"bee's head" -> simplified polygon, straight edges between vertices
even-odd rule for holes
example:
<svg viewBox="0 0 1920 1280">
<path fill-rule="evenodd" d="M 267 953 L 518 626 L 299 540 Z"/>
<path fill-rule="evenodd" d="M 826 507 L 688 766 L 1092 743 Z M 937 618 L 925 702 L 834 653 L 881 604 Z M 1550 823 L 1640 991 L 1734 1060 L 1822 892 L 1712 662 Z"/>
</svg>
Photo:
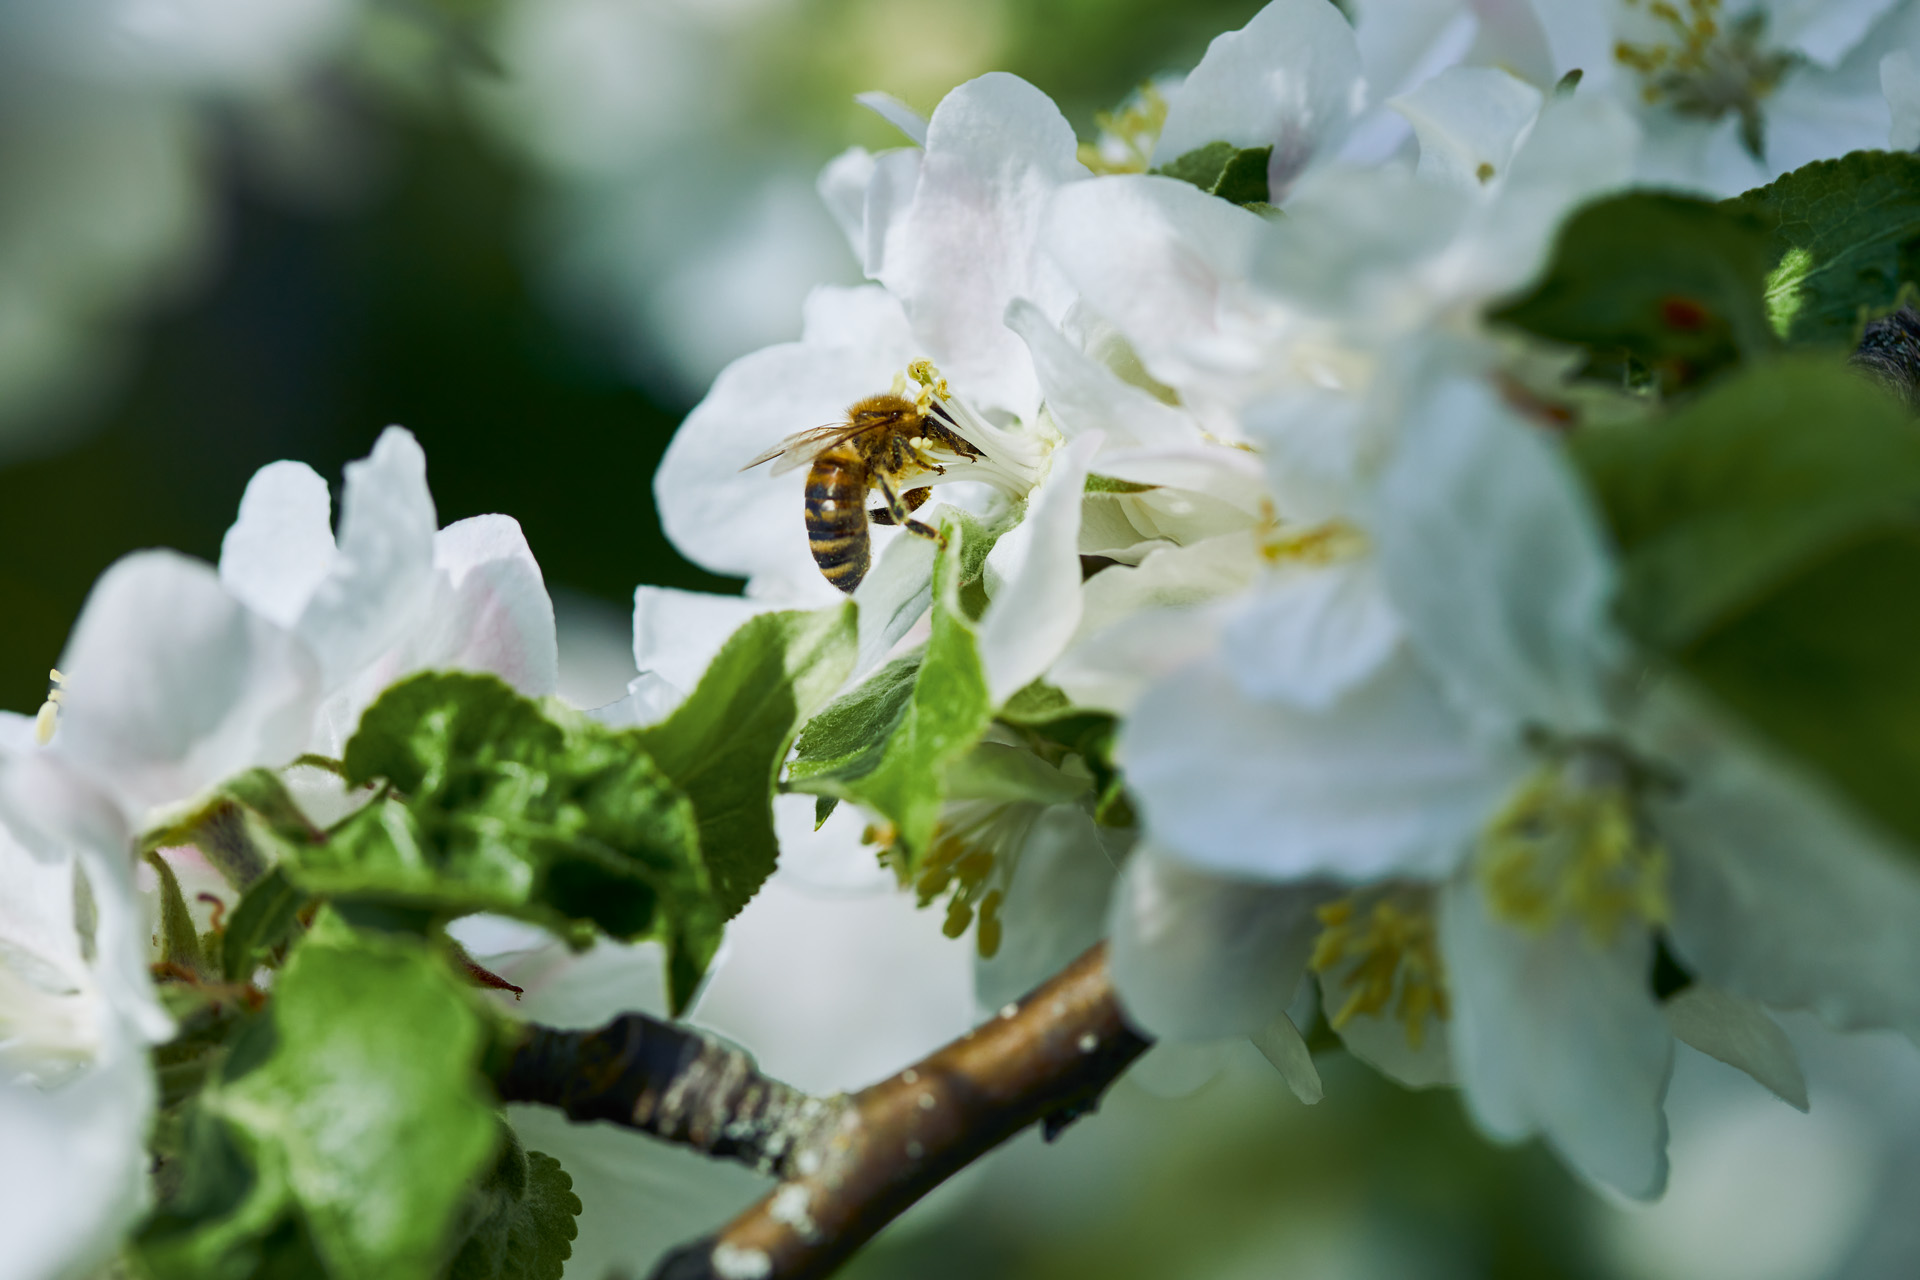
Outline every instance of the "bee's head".
<svg viewBox="0 0 1920 1280">
<path fill-rule="evenodd" d="M 853 427 L 872 428 L 918 419 L 921 415 L 913 402 L 897 395 L 884 394 L 867 398 L 853 405 L 849 411 L 849 422 Z"/>
</svg>

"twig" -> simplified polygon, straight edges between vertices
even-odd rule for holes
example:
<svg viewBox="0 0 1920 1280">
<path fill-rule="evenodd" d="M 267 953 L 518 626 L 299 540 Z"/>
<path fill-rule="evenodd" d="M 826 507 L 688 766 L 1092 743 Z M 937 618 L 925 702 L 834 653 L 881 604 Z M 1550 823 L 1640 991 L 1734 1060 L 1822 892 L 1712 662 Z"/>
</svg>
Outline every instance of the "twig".
<svg viewBox="0 0 1920 1280">
<path fill-rule="evenodd" d="M 836 1116 L 797 1146 L 784 1164 L 782 1185 L 719 1232 L 674 1252 L 654 1272 L 654 1280 L 809 1280 L 830 1275 L 873 1235 L 937 1185 L 1031 1123 L 1044 1122 L 1049 1136 L 1096 1104 L 1100 1094 L 1150 1043 L 1125 1025 L 1116 1002 L 1103 943 L 1022 1001 L 919 1063 L 839 1103 Z"/>
<path fill-rule="evenodd" d="M 533 1025 L 491 1073 L 502 1102 L 535 1102 L 557 1107 L 575 1121 L 604 1120 L 778 1175 L 785 1170 L 784 1157 L 844 1100 L 819 1100 L 761 1074 L 749 1055 L 706 1035 L 640 1014 L 625 1014 L 598 1030 L 566 1032 Z"/>
<path fill-rule="evenodd" d="M 813 1098 L 762 1076 L 747 1055 L 701 1034 L 632 1014 L 594 1032 L 560 1032 L 534 1027 L 494 1074 L 502 1099 L 558 1105 L 574 1120 L 607 1120 L 771 1172 L 783 1180 L 771 1194 L 713 1235 L 683 1247 L 662 1261 L 652 1280 L 808 1280 L 829 1275 L 866 1241 L 934 1187 L 1028 1125 L 1041 1121 L 1048 1137 L 1095 1106 L 1101 1093 L 1150 1044 L 1122 1021 L 1102 943 L 1023 1000 L 919 1063 L 852 1096 Z"/>
</svg>

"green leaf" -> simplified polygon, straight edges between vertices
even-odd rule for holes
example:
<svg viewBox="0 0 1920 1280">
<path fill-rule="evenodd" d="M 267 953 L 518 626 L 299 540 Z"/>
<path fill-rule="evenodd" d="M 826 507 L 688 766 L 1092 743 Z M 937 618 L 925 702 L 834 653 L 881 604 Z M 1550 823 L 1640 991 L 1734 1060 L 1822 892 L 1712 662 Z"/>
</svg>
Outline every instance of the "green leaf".
<svg viewBox="0 0 1920 1280">
<path fill-rule="evenodd" d="M 1258 205 L 1269 207 L 1270 194 L 1268 176 L 1272 147 L 1239 148 L 1225 141 L 1217 141 L 1190 151 L 1152 172 L 1191 183 L 1209 193 L 1243 206 Z"/>
<path fill-rule="evenodd" d="M 581 1200 L 572 1192 L 572 1180 L 556 1159 L 540 1152 L 524 1152 L 511 1128 L 502 1123 L 499 1151 L 493 1169 L 474 1193 L 470 1212 L 475 1224 L 448 1272 L 448 1280 L 561 1280 L 577 1231 L 576 1219 L 582 1210 Z"/>
<path fill-rule="evenodd" d="M 1539 282 L 1526 294 L 1494 312 L 1493 317 L 1544 338 L 1587 348 L 1589 374 L 1614 379 L 1638 367 L 1649 370 L 1663 391 L 1690 385 L 1719 369 L 1765 352 L 1772 342 L 1762 295 L 1764 278 L 1771 264 L 1766 230 L 1753 212 L 1677 195 L 1637 192 L 1602 200 L 1580 210 L 1562 227 L 1551 262 Z"/>
<path fill-rule="evenodd" d="M 584 944 L 595 928 L 623 941 L 656 936 L 667 945 L 676 1001 L 687 997 L 717 946 L 721 921 L 701 858 L 693 803 L 655 766 L 638 731 L 611 729 L 563 710 L 554 718 L 492 676 L 429 672 L 395 684 L 368 709 L 346 750 L 344 768 L 350 786 L 384 780 L 393 792 L 368 804 L 288 865 L 296 886 L 340 900 L 341 909 L 362 923 L 417 930 L 473 911 L 520 915 Z"/>
<path fill-rule="evenodd" d="M 1766 597 L 1682 655 L 1682 666 L 1723 702 L 1772 739 L 1821 772 L 1864 810 L 1920 851 L 1920 682 L 1920 656 L 1914 641 L 1920 634 L 1920 521 L 1910 520 L 1897 527 L 1870 531 Z"/>
<path fill-rule="evenodd" d="M 1920 283 L 1920 157 L 1904 152 L 1860 151 L 1841 158 L 1814 162 L 1727 203 L 1728 208 L 1756 220 L 1769 235 L 1765 297 L 1774 332 L 1791 341 L 1854 345 L 1865 320 L 1894 308 L 1903 289 Z"/>
<path fill-rule="evenodd" d="M 1160 486 L 1137 483 L 1089 472 L 1084 482 L 1084 493 L 1132 494 L 1152 491 Z"/>
<path fill-rule="evenodd" d="M 200 1098 L 172 1189 L 140 1237 L 142 1259 L 159 1279 L 317 1273 L 316 1258 L 329 1276 L 432 1280 L 447 1263 L 472 1180 L 484 1169 L 496 1146 L 494 1104 L 477 1068 L 485 1039 L 483 1022 L 456 976 L 429 942 L 404 936 L 358 933 L 327 913 L 296 949 L 276 981 L 270 1013 L 236 1043 L 218 1081 Z"/>
<path fill-rule="evenodd" d="M 222 943 L 221 965 L 224 979 L 229 982 L 244 981 L 270 953 L 290 940 L 297 923 L 298 913 L 312 899 L 292 883 L 284 867 L 275 867 L 246 892 L 227 920 Z"/>
<path fill-rule="evenodd" d="M 1908 521 L 1920 507 L 1920 432 L 1897 403 L 1855 371 L 1824 360 L 1798 358 L 1756 368 L 1730 379 L 1678 410 L 1654 419 L 1592 428 L 1572 438 L 1573 453 L 1601 503 L 1623 557 L 1622 616 L 1631 631 L 1656 648 L 1673 653 L 1850 540 Z"/>
<path fill-rule="evenodd" d="M 167 860 L 156 850 L 148 850 L 144 858 L 157 874 L 160 892 L 161 962 L 178 966 L 195 975 L 204 974 L 205 968 L 198 934 L 177 878 Z"/>
<path fill-rule="evenodd" d="M 778 772 L 799 727 L 837 691 L 852 669 L 857 651 L 856 611 L 852 604 L 817 611 L 762 614 L 751 619 L 730 637 L 687 700 L 662 723 L 635 732 L 661 769 L 691 800 L 698 823 L 699 845 L 723 919 L 730 918 L 754 896 L 778 860 L 771 805 Z"/>
<path fill-rule="evenodd" d="M 796 790 L 809 790 L 803 783 L 830 779 L 843 784 L 862 778 L 879 766 L 890 738 L 908 712 L 923 654 L 918 650 L 889 662 L 852 691 L 829 705 L 808 721 L 797 742 L 795 756 L 788 768 L 789 785 Z"/>
<path fill-rule="evenodd" d="M 967 753 L 990 723 L 992 709 L 964 593 L 970 566 L 977 575 L 988 539 L 978 524 L 950 517 L 942 525 L 943 545 L 934 566 L 931 634 L 916 662 L 896 661 L 835 707 L 826 724 L 806 730 L 814 745 L 808 768 L 789 778 L 791 789 L 858 802 L 889 820 L 907 875 L 930 845 L 945 797 L 947 767 Z"/>
<path fill-rule="evenodd" d="M 234 888 L 245 890 L 254 884 L 278 858 L 321 838 L 323 834 L 306 819 L 275 772 L 260 767 L 228 778 L 192 811 L 141 837 L 142 851 L 190 845 L 197 848 Z"/>
</svg>

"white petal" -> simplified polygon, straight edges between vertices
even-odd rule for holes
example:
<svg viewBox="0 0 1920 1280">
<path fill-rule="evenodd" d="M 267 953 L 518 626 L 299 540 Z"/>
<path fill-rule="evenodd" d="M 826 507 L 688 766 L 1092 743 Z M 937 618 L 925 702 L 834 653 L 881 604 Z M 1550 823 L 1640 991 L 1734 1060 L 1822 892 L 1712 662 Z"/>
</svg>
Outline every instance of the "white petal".
<svg viewBox="0 0 1920 1280">
<path fill-rule="evenodd" d="M 996 543 L 985 561 L 990 602 L 977 631 L 979 656 L 995 706 L 1044 673 L 1069 643 L 1079 623 L 1081 610 L 1079 540 L 1081 510 L 1088 464 L 1102 441 L 1095 431 L 1075 440 L 1054 453 L 1048 475 L 1032 496 L 1024 520 Z"/>
<path fill-rule="evenodd" d="M 774 875 L 782 881 L 808 892 L 837 895 L 891 893 L 900 890 L 896 875 L 878 859 L 879 849 L 862 838 L 872 819 L 854 804 L 839 803 L 824 824 L 816 825 L 816 796 L 793 793 L 774 796 L 774 812 L 780 859 Z"/>
<path fill-rule="evenodd" d="M 1413 661 L 1401 655 L 1326 712 L 1314 713 L 1249 697 L 1218 660 L 1186 668 L 1159 683 L 1140 700 L 1121 734 L 1120 753 L 1131 787 L 1154 837 L 1201 865 L 1226 873 L 1281 880 L 1317 874 L 1360 882 L 1396 873 L 1432 878 L 1449 872 L 1524 764 L 1517 755 L 1480 745 Z"/>
<path fill-rule="evenodd" d="M 1454 379 L 1429 391 L 1406 425 L 1403 441 L 1381 478 L 1373 527 L 1388 588 L 1414 648 L 1429 661 L 1469 714 L 1493 724 L 1538 724 L 1564 732 L 1593 732 L 1608 723 L 1600 678 L 1607 660 L 1614 570 L 1597 517 L 1553 442 L 1520 420 L 1477 380 Z"/>
<path fill-rule="evenodd" d="M 303 748 L 316 691 L 312 659 L 292 635 L 253 613 L 225 592 L 211 567 L 171 552 L 151 551 L 127 556 L 103 573 L 90 595 L 60 665 L 67 677 L 55 750 L 116 796 L 132 821 L 142 821 L 148 809 L 187 799 L 231 774 L 251 767 L 283 765 Z"/>
<path fill-rule="evenodd" d="M 1613 48 L 1614 42 L 1607 5 L 1578 3 L 1570 4 L 1562 0 L 1531 0 L 1531 6 L 1545 35 L 1556 74 L 1578 69 L 1583 71 L 1583 85 L 1598 88 L 1608 83 L 1614 74 Z"/>
<path fill-rule="evenodd" d="M 600 938 L 587 951 L 577 953 L 548 935 L 538 947 L 494 951 L 471 943 L 508 940 L 477 935 L 471 917 L 455 923 L 464 927 L 458 938 L 476 963 L 525 991 L 519 996 L 507 991 L 486 991 L 487 998 L 509 1016 L 569 1030 L 597 1027 L 624 1013 L 638 1012 L 666 1018 L 666 960 L 662 947 L 653 940 L 627 945 Z"/>
<path fill-rule="evenodd" d="M 1351 25 L 1328 0 L 1272 0 L 1243 29 L 1215 37 L 1202 60 L 1171 99 L 1166 122 L 1153 155 L 1153 164 L 1162 166 L 1193 150 L 1221 140 L 1243 148 L 1271 145 L 1274 149 L 1269 165 L 1270 200 L 1279 204 L 1292 180 L 1314 159 L 1339 145 L 1364 101 L 1359 49 Z"/>
<path fill-rule="evenodd" d="M 1030 422 L 1038 401 L 1038 387 L 1022 343 L 1002 323 L 1008 304 L 1016 297 L 1028 297 L 1052 317 L 1062 314 L 1072 299 L 1064 283 L 1036 252 L 1041 223 L 1056 187 L 1084 176 L 1072 128 L 1046 95 L 1013 75 L 992 72 L 951 91 L 932 114 L 914 202 L 896 244 L 889 247 L 880 278 L 905 305 L 916 336 L 955 387 L 973 403 L 1004 410 Z"/>
<path fill-rule="evenodd" d="M 1882 148 L 1890 137 L 1893 120 L 1890 101 L 1882 86 L 1877 62 L 1832 73 L 1809 72 L 1788 78 L 1769 102 L 1765 133 L 1765 154 L 1769 174 L 1789 172 L 1813 161 L 1836 157 L 1855 150 Z"/>
<path fill-rule="evenodd" d="M 1405 93 L 1458 62 L 1472 44 L 1478 27 L 1472 7 L 1462 0 L 1360 0 L 1354 20 L 1355 35 L 1370 96 L 1375 103 Z M 1368 156 L 1376 164 L 1383 156 Z"/>
<path fill-rule="evenodd" d="M 1579 205 L 1625 186 L 1635 175 L 1636 158 L 1641 154 L 1640 130 L 1624 106 L 1608 95 L 1582 92 L 1572 97 L 1550 97 L 1513 159 L 1505 180 L 1474 239 L 1471 265 L 1459 269 L 1472 275 L 1478 296 L 1483 298 L 1525 286 L 1544 265 L 1563 220 Z"/>
<path fill-rule="evenodd" d="M 690 1020 L 722 1034 L 751 1050 L 767 1073 L 814 1093 L 859 1087 L 892 1073 L 968 1030 L 974 1021 L 971 939 L 948 939 L 941 934 L 941 912 L 917 909 L 910 893 L 820 895 L 775 877 L 728 926 L 728 958 L 715 971 Z"/>
<path fill-rule="evenodd" d="M 1518 144 L 1539 111 L 1543 98 L 1541 91 L 1500 69 L 1460 67 L 1443 72 L 1412 92 L 1395 100 L 1392 105 L 1413 124 L 1420 146 L 1419 176 L 1474 192 L 1505 173 Z"/>
<path fill-rule="evenodd" d="M 1741 1070 L 1784 1101 L 1804 1113 L 1808 1108 L 1807 1085 L 1791 1040 L 1758 1003 L 1705 983 L 1696 982 L 1667 1000 L 1662 1008 L 1674 1037 L 1695 1049 Z"/>
<path fill-rule="evenodd" d="M 1179 180 L 1148 175 L 1115 175 L 1063 187 L 1054 200 L 1046 231 L 1047 248 L 1088 304 L 1121 331 L 1152 378 L 1183 391 L 1222 365 L 1255 363 L 1261 352 L 1249 339 L 1245 279 L 1257 245 L 1273 230 L 1261 217 Z"/>
<path fill-rule="evenodd" d="M 1835 67 L 1863 38 L 1871 27 L 1894 7 L 1899 0 L 1764 0 L 1762 7 L 1769 11 L 1766 33 L 1770 45 L 1796 50 L 1822 67 Z"/>
<path fill-rule="evenodd" d="M 858 653 L 853 679 L 861 678 L 887 660 L 898 643 L 928 611 L 932 598 L 932 570 L 939 548 L 934 541 L 920 536 L 897 537 L 888 545 L 853 596 L 858 607 Z"/>
<path fill-rule="evenodd" d="M 525 695 L 542 698 L 555 692 L 558 681 L 558 651 L 553 609 L 541 574 L 517 522 L 504 515 L 486 515 L 459 521 L 434 536 L 434 567 L 426 607 L 411 610 L 411 618 L 392 646 L 366 663 L 328 697 L 319 712 L 310 751 L 337 756 L 365 711 L 389 686 L 410 675 L 426 670 L 457 670 L 494 674 Z"/>
<path fill-rule="evenodd" d="M 1090 493 L 1084 498 L 1079 543 L 1080 555 L 1108 559 L 1123 565 L 1138 565 L 1161 551 L 1215 543 L 1238 536 L 1241 545 L 1250 545 L 1255 516 L 1210 492 L 1157 486 L 1140 493 Z"/>
<path fill-rule="evenodd" d="M 1248 514 L 1260 514 L 1268 497 L 1259 460 L 1245 450 L 1217 443 L 1190 446 L 1118 449 L 1104 445 L 1094 467 L 1099 474 L 1135 483 L 1194 492 L 1231 505 Z"/>
<path fill-rule="evenodd" d="M 803 498 L 806 468 L 773 477 L 765 467 L 743 473 L 742 466 L 790 434 L 843 420 L 850 403 L 886 390 L 915 354 L 903 315 L 881 289 L 817 291 L 808 304 L 807 341 L 764 348 L 730 364 L 675 434 L 653 483 L 663 528 L 684 556 L 714 572 L 748 577 L 772 599 L 821 604 L 845 598 L 822 577 L 808 549 Z"/>
<path fill-rule="evenodd" d="M 1680 791 L 1652 796 L 1656 825 L 1672 854 L 1673 944 L 1682 961 L 1701 978 L 1777 1009 L 1812 1009 L 1841 1030 L 1891 1027 L 1920 1038 L 1920 992 L 1910 977 L 1920 970 L 1920 877 L 1911 854 L 1872 828 L 1812 780 L 1706 719 L 1700 710 L 1669 703 L 1648 713 L 1668 718 L 1655 740 L 1684 773 Z"/>
<path fill-rule="evenodd" d="M 1469 1109 L 1482 1128 L 1498 1140 L 1517 1141 L 1540 1132 L 1581 1175 L 1638 1199 L 1656 1197 L 1665 1186 L 1667 1129 L 1663 1105 L 1672 1059 L 1672 1037 L 1647 985 L 1653 949 L 1646 930 L 1623 924 L 1609 945 L 1595 944 L 1578 922 L 1564 922 L 1542 936 L 1524 932 L 1492 918 L 1478 878 L 1464 873 L 1443 887 L 1440 908 L 1441 945 L 1452 1005 L 1450 1037 L 1456 1067 Z"/>
<path fill-rule="evenodd" d="M 1314 173 L 1301 182 L 1282 222 L 1261 242 L 1256 277 L 1281 297 L 1330 317 L 1350 317 L 1375 326 L 1407 309 L 1397 298 L 1423 284 L 1415 269 L 1454 241 L 1473 203 L 1466 193 L 1392 167 L 1375 170 L 1328 169 Z"/>
<path fill-rule="evenodd" d="M 528 697 L 545 697 L 555 692 L 558 682 L 558 653 L 553 608 L 540 570 L 517 521 L 503 515 L 482 515 L 457 522 L 435 535 L 436 590 L 432 615 L 410 641 L 417 669 L 447 668 L 494 673 Z"/>
<path fill-rule="evenodd" d="M 282 627 L 292 627 L 334 562 L 335 546 L 331 524 L 331 499 L 326 481 L 304 463 L 281 460 L 257 470 L 243 494 L 237 519 L 224 536 L 219 566 L 221 582 L 242 602 Z"/>
<path fill-rule="evenodd" d="M 11 1082 L 0 1084 L 0 1131 L 7 1135 L 7 1157 L 0 1169 L 0 1231 L 7 1243 L 0 1251 L 0 1277 L 4 1280 L 44 1280 L 48 1277 L 87 1275 L 113 1257 L 148 1201 L 145 1138 L 154 1104 L 154 1084 L 143 1047 L 123 1039 L 99 1063 L 78 1077 L 48 1090 Z"/>
<path fill-rule="evenodd" d="M 635 664 L 640 672 L 657 676 L 683 692 L 691 693 L 728 638 L 751 618 L 776 606 L 746 598 L 642 585 L 636 589 L 633 624 Z"/>
<path fill-rule="evenodd" d="M 894 126 L 916 146 L 925 147 L 928 141 L 928 122 L 903 101 L 891 94 L 879 91 L 867 91 L 855 95 L 855 100 Z"/>
<path fill-rule="evenodd" d="M 424 604 L 430 590 L 437 519 L 426 481 L 424 453 L 409 432 L 392 426 L 384 431 L 367 459 L 347 465 L 336 559 L 300 615 L 296 630 L 317 657 L 328 688 L 340 685 L 400 639 Z"/>
<path fill-rule="evenodd" d="M 1887 146 L 1895 150 L 1910 151 L 1920 146 L 1920 61 L 1912 51 L 1900 50 L 1885 56 L 1880 65 L 1881 83 L 1890 108 L 1893 122 Z"/>
<path fill-rule="evenodd" d="M 913 147 L 884 152 L 876 158 L 872 180 L 868 185 L 862 209 L 863 237 L 859 247 L 864 275 L 876 280 L 888 271 L 889 257 L 904 235 L 907 217 L 918 188 L 923 153 Z"/>
<path fill-rule="evenodd" d="M 1319 1073 L 1304 1039 L 1288 1015 L 1282 1013 L 1277 1019 L 1251 1037 L 1252 1043 L 1281 1075 L 1298 1100 L 1305 1105 L 1315 1105 L 1324 1097 L 1324 1088 Z"/>
<path fill-rule="evenodd" d="M 1117 872 L 1105 839 L 1086 812 L 1074 804 L 1049 806 L 1036 820 L 1022 846 L 999 913 L 1003 939 L 995 956 L 975 961 L 976 1000 L 983 1009 L 994 1010 L 1020 998 L 1065 967 L 1100 939 L 1106 928 L 1109 900 Z"/>
<path fill-rule="evenodd" d="M 1137 566 L 1122 566 L 1104 570 L 1087 581 L 1082 589 L 1084 603 L 1078 641 L 1150 609 L 1171 609 L 1197 605 L 1241 593 L 1255 581 L 1262 562 L 1251 535 L 1239 532 L 1185 546 L 1167 547 L 1145 555 Z M 1211 635 L 1202 635 L 1196 655 L 1211 647 Z"/>
<path fill-rule="evenodd" d="M 1076 347 L 1032 302 L 1021 297 L 1009 306 L 1005 323 L 1027 343 L 1048 408 L 1063 434 L 1070 439 L 1089 431 L 1102 431 L 1109 449 L 1200 447 L 1206 438 L 1188 415 L 1129 382 Z"/>
<path fill-rule="evenodd" d="M 1309 710 L 1325 710 L 1376 672 L 1399 646 L 1402 635 L 1400 620 L 1384 589 L 1375 556 L 1365 555 L 1328 565 L 1282 563 L 1269 573 L 1222 630 L 1222 656 L 1240 686 L 1257 698 L 1287 702 Z"/>
<path fill-rule="evenodd" d="M 1304 526 L 1353 517 L 1385 451 L 1384 434 L 1368 414 L 1365 397 L 1348 392 L 1296 386 L 1252 405 L 1245 416 L 1248 434 L 1263 446 L 1271 501 L 1279 514 Z"/>
<path fill-rule="evenodd" d="M 1080 706 L 1110 711 L 1125 717 L 1148 690 L 1186 665 L 1204 660 L 1213 651 L 1224 615 L 1219 608 L 1144 608 L 1076 639 L 1048 674 L 1048 680 Z M 1089 586 L 1120 569 L 1098 575 Z"/>
<path fill-rule="evenodd" d="M 846 239 L 856 258 L 864 262 L 866 253 L 865 206 L 876 169 L 876 157 L 864 147 L 854 146 L 841 153 L 824 166 L 816 182 L 817 192 Z"/>
<path fill-rule="evenodd" d="M 1323 886 L 1270 886 L 1191 867 L 1151 845 L 1139 848 L 1123 870 L 1112 904 L 1110 963 L 1116 990 L 1130 1022 L 1154 1038 L 1202 1041 L 1260 1034 L 1284 1014 L 1295 994 L 1320 927 L 1313 911 L 1329 896 Z"/>
</svg>

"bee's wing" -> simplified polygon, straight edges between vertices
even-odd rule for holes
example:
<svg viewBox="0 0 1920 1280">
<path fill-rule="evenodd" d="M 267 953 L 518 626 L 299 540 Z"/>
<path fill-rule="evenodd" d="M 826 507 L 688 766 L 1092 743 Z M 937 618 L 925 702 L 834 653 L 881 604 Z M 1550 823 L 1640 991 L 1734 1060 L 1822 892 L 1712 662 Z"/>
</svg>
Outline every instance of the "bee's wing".
<svg viewBox="0 0 1920 1280">
<path fill-rule="evenodd" d="M 782 474 L 810 462 L 822 452 L 869 428 L 840 422 L 802 431 L 787 437 L 770 449 L 757 456 L 742 467 L 744 471 L 778 459 L 777 465 L 772 468 L 772 474 Z"/>
</svg>

